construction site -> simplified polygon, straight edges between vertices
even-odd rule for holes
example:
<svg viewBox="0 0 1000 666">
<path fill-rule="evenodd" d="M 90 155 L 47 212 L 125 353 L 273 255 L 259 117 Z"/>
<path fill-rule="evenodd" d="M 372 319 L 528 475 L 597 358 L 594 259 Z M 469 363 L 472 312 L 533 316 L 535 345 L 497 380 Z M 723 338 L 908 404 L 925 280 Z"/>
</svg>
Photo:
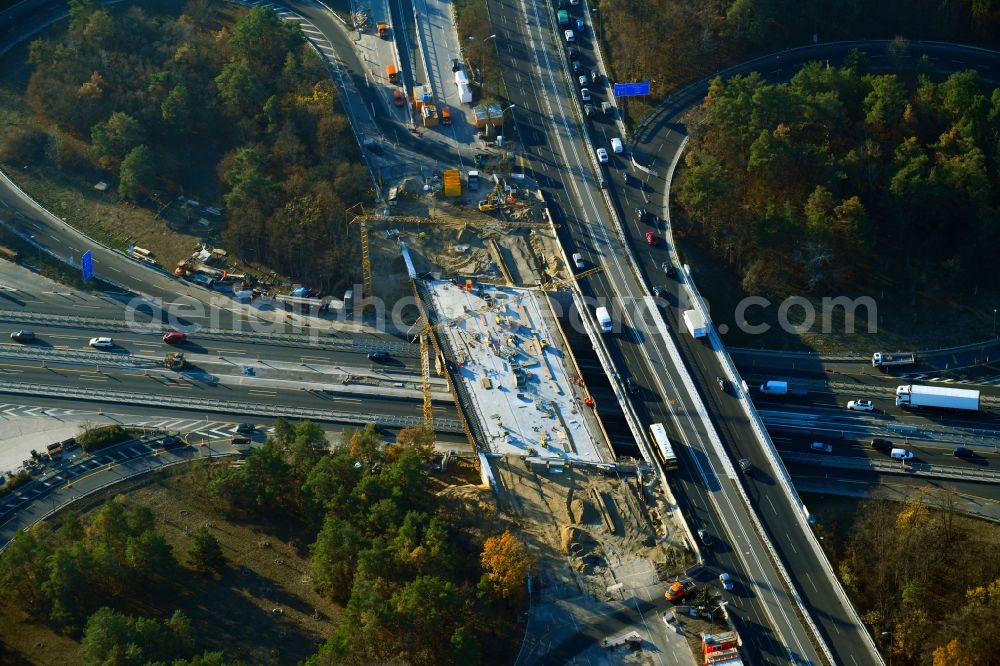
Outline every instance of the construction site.
<svg viewBox="0 0 1000 666">
<path fill-rule="evenodd" d="M 538 561 L 539 605 L 530 622 L 557 626 L 566 639 L 580 627 L 600 627 L 604 634 L 589 637 L 593 659 L 646 664 L 651 654 L 691 650 L 682 634 L 663 630 L 664 589 L 698 561 L 671 493 L 653 469 L 641 462 L 618 460 L 561 326 L 554 291 L 572 289 L 575 281 L 602 269 L 569 269 L 543 198 L 518 179 L 484 179 L 472 171 L 473 190 L 456 170 L 445 170 L 429 181 L 404 181 L 389 190 L 389 202 L 376 210 L 351 210 L 360 229 L 366 292 L 391 303 L 415 295 L 418 302 L 410 331 L 421 342 L 426 389 L 433 374 L 445 375 L 478 458 L 482 474 L 506 520 L 514 520 Z M 605 628 L 602 619 L 633 607 L 637 600 L 646 609 L 644 624 Z M 528 631 L 525 648 L 544 660 L 549 647 L 532 639 L 547 632 L 537 627 Z M 425 417 L 430 423 L 433 413 L 425 391 Z"/>
</svg>

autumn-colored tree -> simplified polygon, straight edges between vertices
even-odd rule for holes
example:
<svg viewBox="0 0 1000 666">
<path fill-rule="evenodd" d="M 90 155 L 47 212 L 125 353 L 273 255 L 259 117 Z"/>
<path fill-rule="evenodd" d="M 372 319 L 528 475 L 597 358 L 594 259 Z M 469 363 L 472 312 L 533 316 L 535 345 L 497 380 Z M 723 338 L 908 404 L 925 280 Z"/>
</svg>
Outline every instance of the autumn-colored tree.
<svg viewBox="0 0 1000 666">
<path fill-rule="evenodd" d="M 485 575 L 497 596 L 510 601 L 519 601 L 526 591 L 526 579 L 533 567 L 533 560 L 524 542 L 507 529 L 500 535 L 487 538 L 483 547 L 481 562 Z"/>
<path fill-rule="evenodd" d="M 432 460 L 435 454 L 434 445 L 436 438 L 436 434 L 432 426 L 424 426 L 403 428 L 397 435 L 394 447 L 398 449 L 412 448 L 425 463 Z"/>
<path fill-rule="evenodd" d="M 933 653 L 933 666 L 978 666 L 983 663 L 981 658 L 982 650 L 974 650 L 966 646 L 957 639 L 953 639 L 946 644 L 935 649 Z"/>
</svg>

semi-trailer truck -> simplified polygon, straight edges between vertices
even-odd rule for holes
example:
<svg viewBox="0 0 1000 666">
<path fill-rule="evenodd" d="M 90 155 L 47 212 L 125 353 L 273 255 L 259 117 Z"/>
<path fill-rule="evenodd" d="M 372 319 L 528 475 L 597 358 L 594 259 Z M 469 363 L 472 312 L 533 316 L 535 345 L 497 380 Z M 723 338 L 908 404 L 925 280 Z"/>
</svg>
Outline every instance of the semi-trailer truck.
<svg viewBox="0 0 1000 666">
<path fill-rule="evenodd" d="M 602 332 L 607 333 L 612 332 L 612 319 L 607 308 L 603 306 L 596 308 L 595 317 L 601 327 Z"/>
<path fill-rule="evenodd" d="M 963 389 L 940 386 L 906 385 L 899 385 L 896 390 L 896 406 L 906 409 L 913 408 L 932 408 L 974 411 L 979 411 L 980 394 L 979 390 Z"/>
<path fill-rule="evenodd" d="M 707 323 L 703 313 L 697 310 L 687 310 L 683 312 L 683 318 L 686 326 L 693 338 L 702 338 L 707 336 Z"/>
<path fill-rule="evenodd" d="M 900 367 L 912 365 L 917 362 L 917 355 L 914 353 L 899 353 L 889 354 L 882 352 L 875 352 L 872 356 L 872 366 L 877 368 L 884 369 L 890 367 Z"/>
</svg>

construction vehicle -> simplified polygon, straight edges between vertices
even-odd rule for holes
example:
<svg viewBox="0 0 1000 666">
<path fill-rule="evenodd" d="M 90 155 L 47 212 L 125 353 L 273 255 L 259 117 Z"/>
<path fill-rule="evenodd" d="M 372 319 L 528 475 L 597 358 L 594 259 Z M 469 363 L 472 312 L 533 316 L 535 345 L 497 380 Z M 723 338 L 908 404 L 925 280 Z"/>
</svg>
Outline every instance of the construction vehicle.
<svg viewBox="0 0 1000 666">
<path fill-rule="evenodd" d="M 172 370 L 182 370 L 186 365 L 186 360 L 182 352 L 170 352 L 165 355 L 163 363 L 166 368 Z"/>
<path fill-rule="evenodd" d="M 399 72 L 394 64 L 391 63 L 386 66 L 387 77 L 390 83 L 395 84 L 399 84 Z"/>
<path fill-rule="evenodd" d="M 445 106 L 441 108 L 439 113 L 440 117 L 440 125 L 450 126 L 452 123 L 451 112 L 449 107 Z"/>
<path fill-rule="evenodd" d="M 673 602 L 678 602 L 694 592 L 696 587 L 694 580 L 679 581 L 672 582 L 665 593 L 666 600 Z"/>
<path fill-rule="evenodd" d="M 432 224 L 449 225 L 462 228 L 467 227 L 475 227 L 487 224 L 493 225 L 498 224 L 508 229 L 540 229 L 559 228 L 559 224 L 548 222 L 522 221 L 499 221 L 491 218 L 475 219 L 457 219 L 449 217 L 397 216 L 367 213 L 362 205 L 358 203 L 346 210 L 352 215 L 351 222 L 359 225 L 362 258 L 363 294 L 373 294 L 368 228 L 368 224 L 377 222 L 396 225 L 405 224 Z M 461 196 L 461 172 L 456 169 L 445 169 L 442 179 L 445 196 Z M 583 277 L 586 273 L 580 273 L 576 278 Z"/>
<path fill-rule="evenodd" d="M 377 22 L 376 30 L 378 37 L 384 39 L 388 37 L 389 33 L 389 25 L 385 22 Z"/>
<path fill-rule="evenodd" d="M 487 199 L 488 200 L 480 200 L 478 203 L 478 210 L 482 212 L 488 212 L 496 209 L 495 203 L 494 205 L 491 200 Z"/>
</svg>

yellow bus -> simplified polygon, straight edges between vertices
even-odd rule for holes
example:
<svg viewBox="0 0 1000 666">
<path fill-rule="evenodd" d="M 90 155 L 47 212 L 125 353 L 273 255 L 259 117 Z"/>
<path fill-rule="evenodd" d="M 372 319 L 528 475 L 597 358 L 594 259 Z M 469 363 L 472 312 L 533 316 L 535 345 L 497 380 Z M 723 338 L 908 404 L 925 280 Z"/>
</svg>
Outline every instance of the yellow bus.
<svg viewBox="0 0 1000 666">
<path fill-rule="evenodd" d="M 666 429 L 662 423 L 654 423 L 649 428 L 650 436 L 654 443 L 658 457 L 666 470 L 676 470 L 678 466 L 677 459 L 666 433 Z"/>
</svg>

